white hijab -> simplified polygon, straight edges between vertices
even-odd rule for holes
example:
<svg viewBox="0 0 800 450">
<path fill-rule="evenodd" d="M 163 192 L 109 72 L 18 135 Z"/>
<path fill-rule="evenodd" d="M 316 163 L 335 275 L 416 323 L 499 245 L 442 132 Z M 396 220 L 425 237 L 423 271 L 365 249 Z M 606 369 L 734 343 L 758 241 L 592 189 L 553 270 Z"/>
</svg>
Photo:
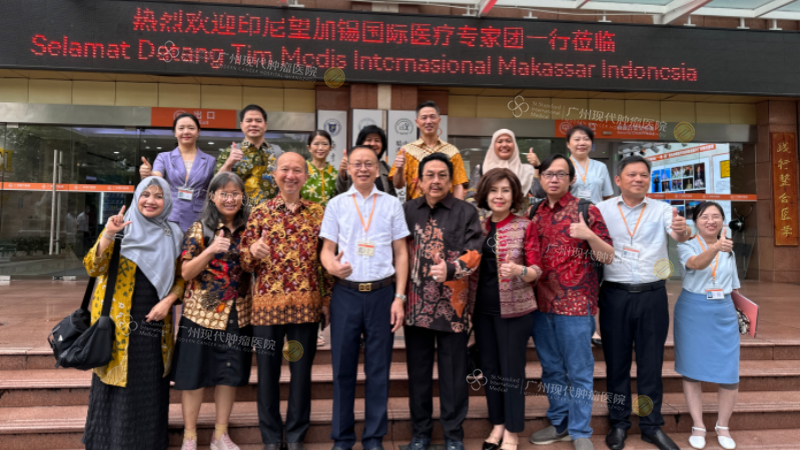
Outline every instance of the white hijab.
<svg viewBox="0 0 800 450">
<path fill-rule="evenodd" d="M 178 224 L 167 221 L 172 209 L 172 199 L 169 185 L 162 177 L 152 176 L 146 178 L 137 186 L 131 206 L 124 215 L 124 220 L 133 222 L 123 229 L 123 238 L 121 244 L 120 254 L 135 263 L 157 290 L 160 300 L 167 296 L 174 283 L 175 271 L 175 264 L 182 246 L 183 234 Z M 164 207 L 161 213 L 155 218 L 147 218 L 139 211 L 138 206 L 139 199 L 144 190 L 153 185 L 157 186 L 162 190 L 164 199 Z"/>
<path fill-rule="evenodd" d="M 493 134 L 492 140 L 483 162 L 482 173 L 484 174 L 495 168 L 507 168 L 517 175 L 521 184 L 523 194 L 527 195 L 529 192 L 534 179 L 534 171 L 533 166 L 526 164 L 522 164 L 520 154 L 515 135 L 511 130 L 505 129 L 500 129 Z M 514 147 L 511 158 L 507 160 L 499 158 L 495 150 L 495 144 L 498 138 L 503 135 L 507 135 L 511 137 Z"/>
</svg>

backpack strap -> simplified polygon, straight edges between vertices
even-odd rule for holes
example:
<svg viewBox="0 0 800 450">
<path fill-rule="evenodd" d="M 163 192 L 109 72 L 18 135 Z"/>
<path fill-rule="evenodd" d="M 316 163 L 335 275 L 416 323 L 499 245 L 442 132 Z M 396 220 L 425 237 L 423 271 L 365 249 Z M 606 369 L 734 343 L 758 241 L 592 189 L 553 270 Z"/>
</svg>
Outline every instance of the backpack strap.
<svg viewBox="0 0 800 450">
<path fill-rule="evenodd" d="M 531 201 L 531 205 L 528 212 L 528 220 L 532 220 L 535 215 L 535 214 L 539 207 L 544 201 L 545 199 L 538 198 L 534 197 L 532 197 L 530 201 Z"/>
<path fill-rule="evenodd" d="M 108 316 L 110 313 L 111 306 L 113 302 L 113 298 L 118 272 L 120 255 L 121 241 L 122 239 L 120 235 L 115 236 L 114 245 L 108 271 L 105 295 L 100 316 Z"/>
<path fill-rule="evenodd" d="M 587 221 L 587 225 L 588 225 L 589 213 L 589 207 L 594 204 L 589 200 L 581 198 L 578 203 L 578 209 L 579 213 L 582 213 L 585 221 Z"/>
<path fill-rule="evenodd" d="M 209 228 L 202 222 L 200 222 L 202 227 L 203 237 L 203 243 L 206 248 L 207 248 L 211 241 L 213 240 L 214 236 L 214 231 Z"/>
</svg>

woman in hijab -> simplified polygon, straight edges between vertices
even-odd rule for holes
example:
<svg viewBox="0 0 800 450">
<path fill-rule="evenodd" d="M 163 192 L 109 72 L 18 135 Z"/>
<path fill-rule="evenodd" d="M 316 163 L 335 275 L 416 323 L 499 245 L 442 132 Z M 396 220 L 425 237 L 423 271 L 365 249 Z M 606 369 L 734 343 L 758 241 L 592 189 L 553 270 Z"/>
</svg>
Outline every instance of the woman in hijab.
<svg viewBox="0 0 800 450">
<path fill-rule="evenodd" d="M 376 125 L 369 125 L 361 129 L 356 140 L 356 146 L 364 145 L 371 147 L 376 154 L 378 159 L 378 163 L 379 175 L 375 182 L 376 187 L 381 191 L 396 197 L 397 195 L 394 185 L 389 176 L 390 169 L 384 158 L 388 143 L 385 132 Z M 340 165 L 339 175 L 336 180 L 337 193 L 340 194 L 349 190 L 352 185 L 352 180 L 347 172 L 347 155 L 345 154 Z"/>
<path fill-rule="evenodd" d="M 117 234 L 122 236 L 116 283 L 114 301 L 109 314 L 117 326 L 111 360 L 108 365 L 93 369 L 88 412 L 83 442 L 88 450 L 108 449 L 123 450 L 162 450 L 168 447 L 169 377 L 173 345 L 172 305 L 183 296 L 184 282 L 180 276 L 178 263 L 183 235 L 178 224 L 168 221 L 173 205 L 170 187 L 164 178 L 153 176 L 144 179 L 137 187 L 130 209 L 126 212 L 124 206 L 118 215 L 111 216 L 97 242 L 84 259 L 84 265 L 89 275 L 98 279 L 91 307 L 92 323 L 98 320 L 107 287 L 109 263 Z"/>
<path fill-rule="evenodd" d="M 493 169 L 498 168 L 505 168 L 511 170 L 517 177 L 521 184 L 523 196 L 527 196 L 530 192 L 535 178 L 535 174 L 533 166 L 529 164 L 523 164 L 520 158 L 520 154 L 515 135 L 511 130 L 505 129 L 500 129 L 494 133 L 490 146 L 486 153 L 483 164 L 477 165 L 473 171 L 470 178 L 470 187 L 467 194 L 467 199 L 473 198 L 480 180 L 483 175 Z"/>
</svg>

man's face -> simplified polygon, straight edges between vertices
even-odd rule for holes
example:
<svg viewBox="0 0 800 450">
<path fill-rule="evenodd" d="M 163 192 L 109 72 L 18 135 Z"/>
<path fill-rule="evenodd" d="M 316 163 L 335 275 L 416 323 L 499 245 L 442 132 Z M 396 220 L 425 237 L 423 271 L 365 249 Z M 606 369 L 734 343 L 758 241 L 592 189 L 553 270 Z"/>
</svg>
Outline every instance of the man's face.
<svg viewBox="0 0 800 450">
<path fill-rule="evenodd" d="M 375 152 L 367 148 L 359 148 L 351 151 L 348 160 L 348 171 L 356 188 L 365 189 L 370 189 L 378 175 L 378 162 Z"/>
<path fill-rule="evenodd" d="M 423 169 L 422 176 L 421 188 L 423 192 L 428 200 L 438 201 L 446 197 L 450 190 L 452 184 L 447 165 L 443 161 L 434 160 L 426 163 Z"/>
<path fill-rule="evenodd" d="M 615 182 L 620 188 L 622 192 L 631 195 L 640 196 L 645 195 L 649 188 L 650 180 L 650 174 L 647 165 L 642 162 L 635 162 L 625 166 L 620 175 L 615 176 Z"/>
<path fill-rule="evenodd" d="M 546 193 L 551 196 L 556 197 L 562 196 L 569 190 L 570 186 L 574 180 L 570 180 L 569 175 L 569 167 L 567 161 L 559 158 L 552 163 L 549 168 L 541 173 L 541 183 Z"/>
<path fill-rule="evenodd" d="M 286 152 L 280 156 L 276 165 L 275 172 L 275 179 L 280 191 L 289 194 L 298 194 L 308 178 L 306 162 L 302 156 L 296 153 L 290 153 Z"/>
<path fill-rule="evenodd" d="M 422 134 L 429 135 L 438 134 L 439 127 L 441 120 L 441 118 L 434 107 L 425 107 L 420 110 L 416 119 L 415 120 L 417 126 L 420 130 Z"/>
<path fill-rule="evenodd" d="M 256 139 L 261 139 L 267 130 L 267 123 L 264 119 L 263 115 L 258 111 L 251 111 L 246 112 L 240 126 L 241 130 L 247 138 Z"/>
</svg>

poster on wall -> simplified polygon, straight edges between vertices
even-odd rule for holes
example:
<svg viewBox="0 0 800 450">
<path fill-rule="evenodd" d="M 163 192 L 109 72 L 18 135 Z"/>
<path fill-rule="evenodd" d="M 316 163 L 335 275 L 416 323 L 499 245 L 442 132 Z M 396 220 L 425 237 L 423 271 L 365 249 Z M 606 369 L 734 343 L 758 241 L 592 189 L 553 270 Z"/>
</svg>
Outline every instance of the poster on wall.
<svg viewBox="0 0 800 450">
<path fill-rule="evenodd" d="M 702 143 L 680 144 L 673 143 L 655 146 L 645 149 L 645 158 L 651 162 L 652 166 L 649 197 L 662 200 L 677 208 L 679 213 L 691 223 L 692 209 L 704 200 L 714 200 L 722 206 L 726 217 L 731 218 L 730 161 L 730 145 L 725 143 L 707 144 Z"/>
<path fill-rule="evenodd" d="M 394 160 L 400 148 L 409 143 L 417 140 L 417 131 L 415 123 L 416 112 L 413 110 L 408 111 L 400 110 L 390 110 L 388 113 L 388 124 L 387 128 L 388 150 L 386 153 L 387 163 L 391 164 Z"/>
<path fill-rule="evenodd" d="M 345 150 L 347 146 L 347 134 L 346 130 L 347 118 L 347 111 L 319 110 L 317 114 L 317 129 L 323 130 L 329 133 L 332 139 L 332 149 L 328 156 L 328 161 L 334 168 L 338 169 L 340 163 Z"/>
<path fill-rule="evenodd" d="M 360 109 L 352 109 L 352 130 L 351 145 L 355 145 L 357 137 L 361 129 L 370 125 L 375 125 L 381 128 L 384 128 L 384 110 Z"/>
</svg>

